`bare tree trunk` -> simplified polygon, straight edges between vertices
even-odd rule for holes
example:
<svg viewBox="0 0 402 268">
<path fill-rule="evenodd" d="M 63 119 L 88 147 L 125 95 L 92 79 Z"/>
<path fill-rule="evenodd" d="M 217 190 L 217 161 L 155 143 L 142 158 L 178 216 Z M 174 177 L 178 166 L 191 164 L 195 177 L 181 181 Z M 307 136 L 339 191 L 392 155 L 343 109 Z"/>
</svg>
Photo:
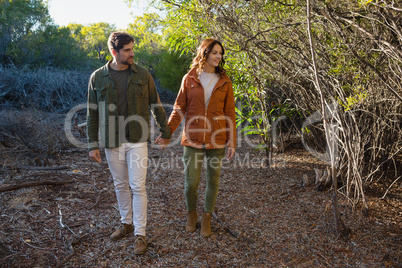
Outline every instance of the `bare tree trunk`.
<svg viewBox="0 0 402 268">
<path fill-rule="evenodd" d="M 316 81 L 316 86 L 320 94 L 320 99 L 321 103 L 322 111 L 323 124 L 326 138 L 326 142 L 329 150 L 333 185 L 333 207 L 336 232 L 339 237 L 340 233 L 340 221 L 338 205 L 337 194 L 337 184 L 335 158 L 335 147 L 336 139 L 334 130 L 331 132 L 327 119 L 328 119 L 326 109 L 327 105 L 325 100 L 324 93 L 321 87 L 320 80 L 318 74 L 315 55 L 315 49 L 314 44 L 312 39 L 311 28 L 311 23 L 310 0 L 307 0 L 307 17 L 308 33 L 311 50 L 311 54 L 312 58 L 314 73 Z M 332 132 L 332 137 L 330 136 Z"/>
</svg>

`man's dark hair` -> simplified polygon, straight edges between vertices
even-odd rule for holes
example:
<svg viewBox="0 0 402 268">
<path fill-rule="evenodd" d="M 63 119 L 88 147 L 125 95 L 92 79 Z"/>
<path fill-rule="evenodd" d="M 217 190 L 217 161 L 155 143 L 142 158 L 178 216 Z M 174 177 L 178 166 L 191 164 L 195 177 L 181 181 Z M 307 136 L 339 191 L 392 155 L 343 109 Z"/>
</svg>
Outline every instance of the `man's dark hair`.
<svg viewBox="0 0 402 268">
<path fill-rule="evenodd" d="M 120 49 L 121 49 L 126 45 L 132 42 L 134 42 L 134 38 L 125 32 L 112 32 L 108 40 L 108 46 L 111 53 L 112 49 L 116 50 L 118 53 Z"/>
</svg>

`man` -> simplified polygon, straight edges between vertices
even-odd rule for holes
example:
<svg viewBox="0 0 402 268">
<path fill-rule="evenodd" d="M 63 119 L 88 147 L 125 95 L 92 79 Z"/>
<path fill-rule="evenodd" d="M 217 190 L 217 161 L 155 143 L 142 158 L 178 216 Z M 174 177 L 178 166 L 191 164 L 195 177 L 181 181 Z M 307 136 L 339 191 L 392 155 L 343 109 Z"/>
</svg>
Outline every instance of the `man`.
<svg viewBox="0 0 402 268">
<path fill-rule="evenodd" d="M 100 132 L 100 142 L 105 148 L 105 152 L 110 171 L 113 177 L 116 195 L 121 219 L 122 227 L 111 234 L 111 240 L 118 240 L 134 232 L 136 237 L 134 248 L 134 254 L 143 254 L 146 250 L 147 197 L 145 185 L 147 168 L 147 160 L 148 152 L 147 145 L 150 135 L 149 120 L 150 116 L 149 107 L 151 109 L 161 132 L 161 137 L 168 140 L 171 135 L 167 122 L 165 112 L 162 106 L 153 80 L 150 73 L 145 69 L 133 63 L 133 50 L 134 38 L 123 32 L 114 32 L 109 37 L 108 46 L 113 59 L 93 73 L 90 78 L 88 88 L 87 131 L 89 150 L 89 157 L 93 160 L 102 163 L 98 145 L 98 132 Z"/>
</svg>

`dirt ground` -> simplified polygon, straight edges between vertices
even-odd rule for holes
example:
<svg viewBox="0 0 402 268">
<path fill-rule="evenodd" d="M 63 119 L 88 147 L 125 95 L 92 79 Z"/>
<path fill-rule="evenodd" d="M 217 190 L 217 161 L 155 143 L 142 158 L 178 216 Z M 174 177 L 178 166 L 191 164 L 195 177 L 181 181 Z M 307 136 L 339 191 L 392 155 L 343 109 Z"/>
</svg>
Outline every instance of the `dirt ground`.
<svg viewBox="0 0 402 268">
<path fill-rule="evenodd" d="M 72 147 L 47 157 L 46 162 L 47 167 L 63 166 L 61 170 L 26 169 L 33 161 L 11 147 L 2 147 L 1 186 L 44 180 L 69 182 L 62 185 L 28 187 L 0 193 L 0 267 L 402 267 L 402 223 L 401 184 L 394 185 L 385 198 L 381 198 L 388 187 L 381 185 L 367 189 L 367 200 L 370 207 L 368 215 L 362 215 L 358 209 L 354 212 L 346 205 L 345 198 L 339 195 L 341 217 L 349 232 L 340 237 L 336 237 L 331 201 L 332 191 L 317 191 L 314 186 L 303 187 L 302 178 L 304 174 L 314 178 L 314 168 L 323 168 L 322 164 L 298 145 L 283 153 L 274 156 L 274 168 L 268 168 L 261 151 L 254 150 L 244 140 L 237 150 L 235 159 L 224 161 L 215 215 L 211 222 L 213 235 L 207 239 L 199 235 L 199 222 L 196 233 L 185 233 L 184 228 L 186 213 L 183 191 L 182 148 L 178 142 L 164 151 L 151 144 L 149 150 L 149 165 L 147 181 L 148 203 L 148 215 L 147 236 L 148 250 L 143 256 L 135 256 L 133 252 L 134 236 L 130 236 L 118 242 L 110 241 L 109 236 L 119 225 L 119 217 L 113 183 L 104 156 L 101 165 L 88 160 L 86 150 Z M 205 173 L 200 184 L 198 215 L 202 213 L 205 185 Z M 174 141 L 181 134 L 176 131 Z"/>
</svg>

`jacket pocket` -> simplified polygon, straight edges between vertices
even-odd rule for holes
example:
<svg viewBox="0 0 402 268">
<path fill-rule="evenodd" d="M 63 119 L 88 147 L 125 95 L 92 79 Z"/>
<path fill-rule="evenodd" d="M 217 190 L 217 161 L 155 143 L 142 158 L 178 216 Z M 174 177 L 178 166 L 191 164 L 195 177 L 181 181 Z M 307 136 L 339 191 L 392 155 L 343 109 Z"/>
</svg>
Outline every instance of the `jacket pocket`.
<svg viewBox="0 0 402 268">
<path fill-rule="evenodd" d="M 222 92 L 225 92 L 226 93 L 228 89 L 228 87 L 224 86 L 220 86 L 220 87 L 216 89 Z"/>
<path fill-rule="evenodd" d="M 148 97 L 148 93 L 146 81 L 142 79 L 135 79 L 130 81 L 129 89 L 133 91 L 134 97 L 141 98 L 143 98 Z"/>
<path fill-rule="evenodd" d="M 218 112 L 223 111 L 223 109 L 226 97 L 228 92 L 228 88 L 224 86 L 220 86 L 222 87 L 217 88 L 213 94 L 214 94 L 214 96 L 210 98 L 212 99 L 210 100 L 214 102 L 214 107 L 216 108 Z"/>
<path fill-rule="evenodd" d="M 109 94 L 108 86 L 102 86 L 96 89 L 97 95 L 98 104 L 100 102 L 102 102 L 107 101 L 108 99 L 108 92 Z"/>
</svg>

